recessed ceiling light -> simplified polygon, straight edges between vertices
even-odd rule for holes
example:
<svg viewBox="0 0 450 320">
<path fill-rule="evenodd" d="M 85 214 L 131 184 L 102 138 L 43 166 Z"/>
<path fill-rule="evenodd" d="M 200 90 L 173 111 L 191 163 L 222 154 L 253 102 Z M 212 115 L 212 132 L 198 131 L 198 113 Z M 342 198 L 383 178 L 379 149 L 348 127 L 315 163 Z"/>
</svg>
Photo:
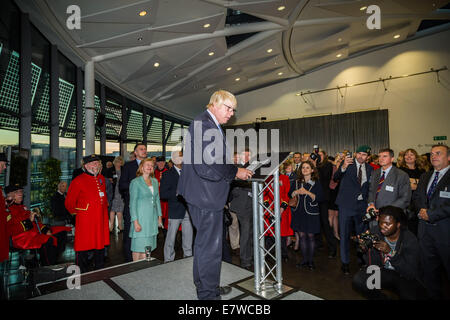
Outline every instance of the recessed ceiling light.
<svg viewBox="0 0 450 320">
<path fill-rule="evenodd" d="M 336 41 L 341 42 L 342 40 L 342 38 L 338 38 L 338 40 Z"/>
<path fill-rule="evenodd" d="M 213 56 L 214 54 L 214 52 L 209 52 L 208 54 L 209 56 Z"/>
<path fill-rule="evenodd" d="M 229 71 L 232 70 L 232 67 L 229 67 L 225 70 Z"/>
<path fill-rule="evenodd" d="M 400 35 L 398 34 L 393 37 L 396 39 L 400 38 Z"/>
<path fill-rule="evenodd" d="M 286 7 L 284 6 L 280 6 L 276 9 L 279 11 L 283 11 Z"/>
<path fill-rule="evenodd" d="M 363 11 L 367 9 L 367 6 L 364 6 L 360 8 L 360 11 Z"/>
<path fill-rule="evenodd" d="M 159 67 L 160 63 L 159 65 L 159 62 L 155 62 L 154 65 L 154 67 Z"/>
<path fill-rule="evenodd" d="M 300 93 L 296 93 L 296 96 L 300 96 Z"/>
<path fill-rule="evenodd" d="M 236 78 L 235 81 L 240 81 L 240 78 Z"/>
<path fill-rule="evenodd" d="M 203 27 L 205 28 L 209 28 L 211 26 L 208 22 L 207 24 L 204 24 Z"/>
<path fill-rule="evenodd" d="M 141 37 L 140 37 L 136 40 L 141 41 L 144 39 Z"/>
<path fill-rule="evenodd" d="M 142 17 L 146 15 L 147 13 L 148 12 L 144 10 L 144 11 L 139 12 L 139 15 Z"/>
<path fill-rule="evenodd" d="M 283 72 L 279 72 L 278 74 L 279 76 L 283 75 Z"/>
<path fill-rule="evenodd" d="M 343 55 L 340 53 L 335 56 L 338 58 L 342 56 Z"/>
<path fill-rule="evenodd" d="M 270 49 L 267 50 L 267 53 L 270 53 L 274 50 L 270 48 Z"/>
</svg>

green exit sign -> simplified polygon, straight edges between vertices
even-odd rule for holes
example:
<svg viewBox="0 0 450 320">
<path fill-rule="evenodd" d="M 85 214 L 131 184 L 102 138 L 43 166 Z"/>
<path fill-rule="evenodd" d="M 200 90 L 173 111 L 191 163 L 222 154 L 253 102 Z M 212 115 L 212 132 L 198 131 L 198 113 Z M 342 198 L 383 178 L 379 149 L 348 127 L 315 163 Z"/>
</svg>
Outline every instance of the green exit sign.
<svg viewBox="0 0 450 320">
<path fill-rule="evenodd" d="M 435 141 L 447 140 L 447 136 L 434 136 L 433 139 Z"/>
</svg>

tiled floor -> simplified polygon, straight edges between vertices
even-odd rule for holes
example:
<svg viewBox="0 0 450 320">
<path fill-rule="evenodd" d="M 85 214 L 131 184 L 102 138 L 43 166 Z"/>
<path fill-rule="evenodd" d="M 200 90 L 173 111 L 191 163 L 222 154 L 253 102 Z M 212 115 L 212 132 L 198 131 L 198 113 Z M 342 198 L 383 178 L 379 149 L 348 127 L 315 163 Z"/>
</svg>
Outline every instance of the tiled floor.
<svg viewBox="0 0 450 320">
<path fill-rule="evenodd" d="M 328 258 L 327 250 L 323 248 L 316 251 L 315 260 L 316 269 L 314 271 L 297 269 L 295 265 L 300 261 L 300 254 L 289 248 L 289 260 L 282 263 L 283 284 L 305 292 L 323 299 L 354 300 L 359 300 L 364 298 L 351 288 L 351 276 L 344 276 L 340 269 L 341 264 L 339 257 L 331 259 Z M 122 234 L 111 234 L 111 244 L 108 250 L 108 257 L 105 263 L 105 267 L 121 264 L 123 263 L 122 248 Z M 26 299 L 31 297 L 31 294 L 21 282 L 22 277 L 19 272 L 15 271 L 10 277 L 10 283 L 19 282 L 19 284 L 10 286 L 11 299 Z M 74 262 L 74 257 L 73 244 L 69 242 L 60 262 Z M 158 247 L 151 255 L 163 262 L 163 235 L 160 231 L 158 238 Z M 353 275 L 358 269 L 355 253 L 356 252 L 352 251 L 350 268 Z M 176 259 L 182 258 L 181 241 L 176 243 Z M 232 264 L 239 265 L 239 255 L 232 255 Z M 16 257 L 13 261 L 13 268 L 17 268 L 18 262 Z"/>
</svg>

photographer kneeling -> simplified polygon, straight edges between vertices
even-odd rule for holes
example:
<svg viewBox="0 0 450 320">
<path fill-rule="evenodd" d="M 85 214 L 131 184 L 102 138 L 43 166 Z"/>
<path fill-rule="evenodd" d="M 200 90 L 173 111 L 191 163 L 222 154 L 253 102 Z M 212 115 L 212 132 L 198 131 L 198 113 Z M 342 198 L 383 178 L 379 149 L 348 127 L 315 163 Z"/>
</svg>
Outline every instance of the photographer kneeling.
<svg viewBox="0 0 450 320">
<path fill-rule="evenodd" d="M 403 210 L 400 208 L 392 206 L 387 206 L 379 209 L 378 223 L 368 232 L 358 236 L 360 247 L 365 251 L 364 258 L 369 267 L 375 265 L 379 267 L 379 279 L 372 280 L 377 276 L 365 268 L 357 272 L 353 278 L 353 288 L 364 295 L 367 299 L 389 299 L 381 290 L 386 289 L 390 290 L 397 294 L 400 299 L 413 300 L 419 299 L 424 297 L 424 293 L 422 285 L 418 281 L 420 273 L 419 254 L 419 245 L 416 237 L 408 230 L 401 225 Z"/>
</svg>

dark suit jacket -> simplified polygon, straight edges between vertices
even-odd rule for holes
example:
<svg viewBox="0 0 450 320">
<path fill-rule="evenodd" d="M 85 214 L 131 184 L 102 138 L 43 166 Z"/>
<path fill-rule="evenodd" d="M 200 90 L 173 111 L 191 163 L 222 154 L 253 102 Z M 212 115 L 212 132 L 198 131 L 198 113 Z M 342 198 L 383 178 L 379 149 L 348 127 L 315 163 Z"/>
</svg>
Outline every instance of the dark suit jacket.
<svg viewBox="0 0 450 320">
<path fill-rule="evenodd" d="M 360 194 L 362 194 L 363 200 L 366 204 L 368 199 L 369 187 L 369 183 L 371 176 L 373 172 L 373 168 L 367 163 L 365 164 L 367 180 L 362 186 L 358 183 L 357 174 L 357 165 L 354 163 L 347 167 L 346 171 L 342 173 L 342 164 L 335 173 L 332 180 L 339 181 L 340 179 L 340 184 L 338 194 L 335 202 L 339 207 L 346 208 L 356 208 L 358 201 L 357 199 Z"/>
<path fill-rule="evenodd" d="M 186 204 L 184 200 L 181 196 L 177 196 L 177 187 L 179 179 L 179 174 L 175 168 L 172 168 L 162 174 L 160 185 L 160 198 L 168 201 L 168 215 L 169 219 L 183 219 L 187 210 Z"/>
<path fill-rule="evenodd" d="M 422 208 L 427 209 L 427 213 L 429 218 L 429 223 L 423 220 L 420 220 L 418 234 L 420 240 L 426 228 L 429 228 L 431 236 L 439 243 L 450 245 L 450 199 L 442 196 L 441 192 L 444 191 L 450 192 L 450 170 L 448 170 L 438 183 L 435 190 L 432 195 L 430 200 L 427 199 L 427 188 L 429 181 L 434 175 L 434 170 L 424 173 L 420 178 L 418 186 L 414 195 L 415 208 L 419 210 Z"/>
<path fill-rule="evenodd" d="M 64 220 L 73 221 L 72 216 L 68 211 L 65 206 L 65 195 L 61 195 L 59 192 L 55 192 L 55 193 L 51 198 L 50 200 L 51 210 L 56 220 Z"/>
<path fill-rule="evenodd" d="M 370 179 L 368 203 L 375 203 L 375 207 L 378 209 L 382 207 L 390 205 L 405 209 L 409 206 L 411 198 L 411 190 L 409 176 L 403 171 L 394 166 L 392 166 L 391 170 L 386 178 L 380 191 L 377 198 L 376 195 L 378 186 L 381 176 L 382 168 L 375 170 Z M 393 191 L 386 190 L 387 186 L 393 187 Z"/>
<path fill-rule="evenodd" d="M 253 204 L 252 199 L 249 195 L 249 191 L 251 194 L 252 192 L 251 182 L 238 180 L 234 180 L 231 184 L 231 188 L 229 197 L 228 201 L 230 202 L 229 209 L 238 215 L 253 215 L 252 206 Z M 245 167 L 249 165 L 247 164 L 243 166 L 238 164 L 237 167 Z"/>
<path fill-rule="evenodd" d="M 84 169 L 80 167 L 81 168 L 74 169 L 72 175 L 72 179 L 73 181 L 76 177 L 86 171 L 82 170 Z"/>
<path fill-rule="evenodd" d="M 333 167 L 331 162 L 327 161 L 325 164 L 321 165 L 318 166 L 319 175 L 319 179 L 322 186 L 323 192 L 323 200 L 321 201 L 325 202 L 329 201 L 330 197 L 330 187 L 329 189 L 330 180 L 332 179 L 332 175 Z"/>
<path fill-rule="evenodd" d="M 119 182 L 119 191 L 121 194 L 125 204 L 130 204 L 129 203 L 129 187 L 132 179 L 136 178 L 136 173 L 139 167 L 137 160 L 133 160 L 126 163 L 124 165 L 121 169 L 121 174 Z M 126 210 L 128 206 L 129 205 L 126 205 Z"/>
<path fill-rule="evenodd" d="M 225 137 L 222 138 L 221 134 L 215 123 L 207 110 L 194 119 L 189 128 L 190 138 L 186 137 L 185 142 L 183 160 L 183 169 L 179 180 L 178 189 L 178 194 L 183 196 L 186 202 L 202 209 L 214 211 L 223 209 L 226 203 L 231 183 L 235 177 L 238 169 L 234 164 L 227 164 L 226 158 L 227 154 Z M 194 127 L 197 127 L 196 131 L 201 131 L 203 136 L 207 130 L 213 130 L 209 133 L 215 132 L 217 134 L 209 141 L 205 141 L 201 138 L 197 138 L 194 134 Z M 213 154 L 208 151 L 204 152 L 207 147 L 211 148 L 212 141 L 216 142 L 216 138 L 218 147 L 222 149 L 222 154 L 219 158 L 219 153 Z M 197 149 L 197 153 L 202 151 L 202 155 L 197 154 L 195 158 L 200 158 L 200 163 L 194 163 L 195 148 Z"/>
</svg>

